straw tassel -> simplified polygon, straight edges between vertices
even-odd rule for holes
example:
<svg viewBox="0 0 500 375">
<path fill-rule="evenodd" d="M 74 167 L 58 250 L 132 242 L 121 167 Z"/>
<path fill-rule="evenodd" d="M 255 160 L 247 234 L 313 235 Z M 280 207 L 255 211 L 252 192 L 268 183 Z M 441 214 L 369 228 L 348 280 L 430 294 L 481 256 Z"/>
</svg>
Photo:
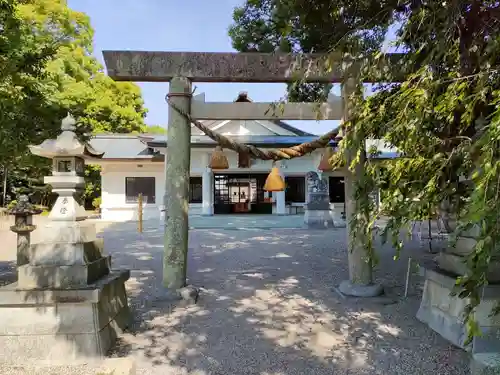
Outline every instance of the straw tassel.
<svg viewBox="0 0 500 375">
<path fill-rule="evenodd" d="M 211 158 L 209 166 L 211 169 L 216 170 L 228 169 L 229 167 L 228 159 L 227 158 L 223 151 L 222 147 L 218 146 L 217 145 L 211 156 Z"/>
<path fill-rule="evenodd" d="M 265 182 L 264 189 L 265 191 L 272 192 L 284 191 L 285 189 L 285 182 L 281 175 L 280 176 L 279 169 L 275 166 L 273 165 L 272 169 Z"/>
</svg>

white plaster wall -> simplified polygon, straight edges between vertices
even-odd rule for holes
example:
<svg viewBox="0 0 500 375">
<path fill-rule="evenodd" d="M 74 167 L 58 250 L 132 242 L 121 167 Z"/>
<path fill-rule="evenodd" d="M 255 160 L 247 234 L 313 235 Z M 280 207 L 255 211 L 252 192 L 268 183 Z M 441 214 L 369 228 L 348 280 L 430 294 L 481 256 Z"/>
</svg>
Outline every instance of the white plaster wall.
<svg viewBox="0 0 500 375">
<path fill-rule="evenodd" d="M 116 162 L 110 163 L 103 161 L 102 166 L 102 193 L 101 216 L 104 221 L 124 221 L 137 220 L 138 206 L 134 203 L 126 203 L 125 190 L 125 177 L 155 177 L 156 200 L 154 204 L 143 203 L 143 220 L 162 218 L 161 212 L 163 208 L 164 182 L 164 163 L 147 161 L 141 162 Z M 322 153 L 317 151 L 309 155 L 281 163 L 281 170 L 285 176 L 302 176 L 309 171 L 317 169 Z M 237 154 L 229 150 L 224 150 L 229 160 L 230 168 L 221 173 L 250 173 L 255 172 L 268 173 L 272 166 L 272 161 L 255 160 L 251 168 L 241 169 L 237 168 Z M 191 176 L 201 176 L 210 158 L 212 149 L 193 149 L 191 156 Z M 189 205 L 189 213 L 194 216 L 202 213 L 202 203 L 194 203 Z M 331 209 L 338 216 L 343 210 L 343 204 L 332 204 Z M 343 176 L 343 171 L 323 173 L 324 176 Z"/>
<path fill-rule="evenodd" d="M 125 181 L 126 177 L 155 177 L 155 203 L 143 203 L 143 216 L 144 220 L 155 218 L 159 218 L 162 206 L 164 181 L 163 180 L 163 163 L 156 163 L 146 162 L 142 164 L 132 163 L 119 163 L 103 166 L 103 170 L 101 176 L 102 194 L 101 213 L 101 218 L 106 221 L 122 221 L 137 220 L 138 216 L 138 207 L 137 203 L 127 203 L 125 193 Z M 137 166 L 142 165 L 142 167 Z"/>
<path fill-rule="evenodd" d="M 281 162 L 281 168 L 285 176 L 288 175 L 302 175 L 309 171 L 316 171 L 320 161 L 322 153 L 320 152 L 312 152 L 314 153 L 302 157 Z M 250 168 L 242 169 L 238 168 L 238 157 L 237 153 L 230 150 L 223 150 L 228 159 L 229 165 L 229 169 L 219 172 L 222 173 L 248 173 L 257 172 L 268 173 L 272 167 L 272 161 L 257 160 L 253 160 Z M 213 150 L 211 149 L 193 149 L 191 155 L 191 176 L 200 176 L 207 165 Z"/>
</svg>

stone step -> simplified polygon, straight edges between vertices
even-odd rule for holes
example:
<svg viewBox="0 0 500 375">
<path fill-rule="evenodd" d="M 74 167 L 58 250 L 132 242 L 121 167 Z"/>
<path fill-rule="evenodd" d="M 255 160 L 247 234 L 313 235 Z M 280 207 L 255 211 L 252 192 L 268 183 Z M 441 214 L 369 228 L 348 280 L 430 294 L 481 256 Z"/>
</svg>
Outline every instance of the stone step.
<svg viewBox="0 0 500 375">
<path fill-rule="evenodd" d="M 8 375 L 24 375 L 28 374 L 33 375 L 136 375 L 136 366 L 134 361 L 130 358 L 108 358 L 101 361 L 90 363 L 70 365 L 41 365 L 5 366 L 0 365 L 0 373 Z"/>
</svg>

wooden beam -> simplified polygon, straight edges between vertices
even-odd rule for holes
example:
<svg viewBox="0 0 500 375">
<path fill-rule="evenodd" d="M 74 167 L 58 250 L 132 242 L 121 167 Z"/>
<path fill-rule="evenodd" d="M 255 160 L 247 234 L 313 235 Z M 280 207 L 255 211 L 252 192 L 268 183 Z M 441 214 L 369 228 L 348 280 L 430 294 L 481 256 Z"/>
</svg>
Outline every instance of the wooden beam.
<svg viewBox="0 0 500 375">
<path fill-rule="evenodd" d="M 281 104 L 277 103 L 249 103 L 245 102 L 227 103 L 212 102 L 206 103 L 193 100 L 191 104 L 191 115 L 194 119 L 201 120 L 301 120 L 340 120 L 343 112 L 342 103 L 340 99 L 332 103 L 285 103 Z"/>
<path fill-rule="evenodd" d="M 197 82 L 293 82 L 300 78 L 308 82 L 330 83 L 341 82 L 346 70 L 359 71 L 362 66 L 370 63 L 364 60 L 343 60 L 341 54 L 318 54 L 300 55 L 294 54 L 242 53 L 184 52 L 113 51 L 103 51 L 104 59 L 109 76 L 118 81 L 168 82 L 175 76 L 182 76 Z M 385 71 L 395 71 L 400 54 L 389 55 L 378 65 Z M 376 79 L 384 81 L 380 76 Z"/>
</svg>

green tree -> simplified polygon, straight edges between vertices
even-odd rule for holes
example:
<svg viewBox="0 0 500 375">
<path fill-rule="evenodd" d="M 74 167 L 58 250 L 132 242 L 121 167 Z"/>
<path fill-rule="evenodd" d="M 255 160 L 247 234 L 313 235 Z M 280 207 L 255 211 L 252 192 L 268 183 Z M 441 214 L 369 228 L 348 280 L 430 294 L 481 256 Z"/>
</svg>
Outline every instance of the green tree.
<svg viewBox="0 0 500 375">
<path fill-rule="evenodd" d="M 262 52 L 295 52 L 304 53 L 319 52 L 324 53 L 333 51 L 348 53 L 355 55 L 379 50 L 392 19 L 398 0 L 373 1 L 369 0 L 337 0 L 333 1 L 311 0 L 292 0 L 288 1 L 272 0 L 246 0 L 244 5 L 235 9 L 233 15 L 234 24 L 228 29 L 234 49 L 241 52 L 257 51 Z M 296 82 L 288 85 L 288 101 L 325 101 L 332 85 Z"/>
<path fill-rule="evenodd" d="M 458 222 L 455 235 L 474 226 L 480 230 L 476 247 L 466 260 L 470 272 L 457 280 L 463 289 L 459 296 L 472 298 L 468 313 L 479 303 L 481 287 L 488 282 L 487 275 L 491 261 L 500 256 L 500 106 L 500 39 L 498 35 L 500 3 L 492 1 L 460 1 L 449 2 L 403 2 L 404 10 L 397 15 L 403 20 L 396 43 L 407 51 L 400 63 L 400 70 L 410 72 L 404 82 L 379 87 L 377 93 L 365 101 L 360 100 L 357 104 L 358 111 L 353 119 L 345 125 L 347 131 L 340 147 L 360 147 L 363 138 L 383 138 L 403 152 L 405 158 L 385 162 L 384 178 L 378 173 L 379 167 L 367 162 L 365 177 L 358 182 L 357 191 L 363 192 L 385 184 L 386 190 L 382 198 L 382 205 L 391 218 L 384 230 L 397 249 L 401 249 L 400 228 L 424 213 L 429 216 L 436 212 L 442 215 L 449 215 Z M 371 211 L 372 215 L 378 215 L 374 207 L 359 194 L 358 211 Z M 476 333 L 472 315 L 468 314 L 469 333 Z M 360 222 L 356 230 L 366 230 Z"/>
<path fill-rule="evenodd" d="M 25 153 L 28 144 L 54 135 L 57 128 L 56 123 L 49 115 L 55 105 L 50 99 L 51 91 L 49 73 L 46 69 L 47 63 L 55 58 L 58 50 L 68 42 L 66 36 L 83 39 L 87 37 L 84 29 L 80 30 L 63 15 L 57 12 L 57 2 L 0 0 L 0 14 L 2 29 L 0 36 L 0 162 L 2 166 L 3 194 L 4 202 L 7 191 L 7 179 L 9 170 L 13 168 L 19 156 Z"/>
<path fill-rule="evenodd" d="M 138 86 L 131 83 L 116 83 L 104 74 L 102 67 L 92 55 L 93 32 L 88 18 L 85 14 L 71 10 L 64 0 L 0 0 L 4 30 L 0 36 L 0 46 L 2 53 L 0 57 L 0 162 L 3 166 L 3 181 L 8 186 L 9 169 L 22 168 L 24 163 L 33 163 L 29 158 L 23 157 L 29 144 L 35 144 L 57 135 L 61 120 L 69 110 L 76 118 L 79 124 L 78 130 L 81 135 L 104 131 L 115 132 L 145 131 L 144 119 L 147 112 Z M 14 173 L 16 181 L 11 181 L 10 186 L 19 185 L 20 173 Z M 4 195 L 12 189 L 4 187 Z"/>
<path fill-rule="evenodd" d="M 333 50 L 355 54 L 363 53 L 377 60 L 382 36 L 388 24 L 400 24 L 395 44 L 406 51 L 397 70 L 409 73 L 402 83 L 399 77 L 386 77 L 385 82 L 398 82 L 379 86 L 375 94 L 366 100 L 358 97 L 353 118 L 343 124 L 345 136 L 340 145 L 342 151 L 349 147 L 362 150 L 365 138 L 382 138 L 398 148 L 406 157 L 384 162 L 382 174 L 380 163 L 365 162 L 365 172 L 356 187 L 357 212 L 353 224 L 354 231 L 366 231 L 370 240 L 374 221 L 356 220 L 368 213 L 373 218 L 380 214 L 368 198 L 368 192 L 378 187 L 385 187 L 381 205 L 390 219 L 383 234 L 392 240 L 397 252 L 401 248 L 400 229 L 413 219 L 431 215 L 437 211 L 443 214 L 444 205 L 459 224 L 455 234 L 476 225 L 480 232 L 476 247 L 467 259 L 470 272 L 457 280 L 463 289 L 459 296 L 472 298 L 469 312 L 479 303 L 481 287 L 488 282 L 487 273 L 491 261 L 500 256 L 500 59 L 500 38 L 498 31 L 500 24 L 500 4 L 495 1 L 462 0 L 441 2 L 433 1 L 307 1 L 247 0 L 244 6 L 235 10 L 234 23 L 229 32 L 235 49 L 242 51 L 274 51 L 323 52 Z M 289 99 L 311 100 L 322 96 L 310 95 L 307 90 L 317 93 L 322 87 L 306 86 L 305 95 L 295 95 L 292 88 Z M 333 162 L 344 163 L 343 153 L 339 151 Z M 475 333 L 473 319 L 470 313 L 468 322 L 471 333 Z M 361 78 L 366 74 L 377 77 L 377 71 L 361 71 Z M 369 255 L 373 254 L 370 241 L 365 244 Z"/>
<path fill-rule="evenodd" d="M 149 125 L 145 128 L 144 133 L 153 134 L 166 135 L 167 133 L 167 128 L 164 127 L 160 125 Z"/>
</svg>

